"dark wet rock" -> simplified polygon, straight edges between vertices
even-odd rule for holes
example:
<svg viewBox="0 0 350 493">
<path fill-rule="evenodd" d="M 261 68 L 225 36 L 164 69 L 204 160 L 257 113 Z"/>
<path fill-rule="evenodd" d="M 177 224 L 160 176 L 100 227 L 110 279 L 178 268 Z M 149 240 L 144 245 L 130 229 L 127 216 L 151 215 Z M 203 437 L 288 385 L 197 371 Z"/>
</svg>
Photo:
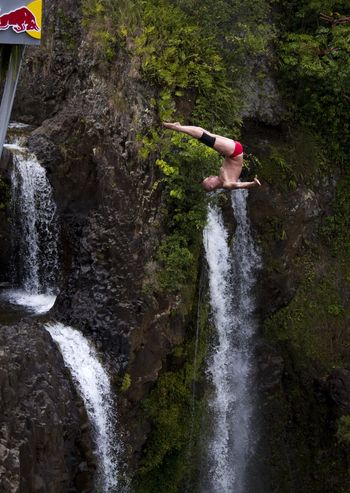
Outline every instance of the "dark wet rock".
<svg viewBox="0 0 350 493">
<path fill-rule="evenodd" d="M 83 405 L 73 386 L 60 354 L 49 335 L 40 324 L 22 322 L 15 326 L 1 326 L 0 337 L 0 491 L 6 493 L 13 493 L 13 491 L 58 493 L 92 491 L 92 481 L 94 470 L 94 461 L 91 455 L 91 446 L 88 429 L 82 430 L 87 418 Z M 83 477 L 79 466 L 82 462 L 86 464 Z"/>
<path fill-rule="evenodd" d="M 249 196 L 250 214 L 253 228 L 260 243 L 264 263 L 270 265 L 269 272 L 262 269 L 259 284 L 260 308 L 263 318 L 285 306 L 291 301 L 304 274 L 295 267 L 297 259 L 307 251 L 311 244 L 318 242 L 318 229 L 322 219 L 329 209 L 334 190 L 334 185 L 327 182 L 320 185 L 319 194 L 301 185 L 295 190 L 284 193 L 266 183 Z"/>
<path fill-rule="evenodd" d="M 10 278 L 10 259 L 12 254 L 11 249 L 11 224 L 9 219 L 10 197 L 10 171 L 12 163 L 11 155 L 5 148 L 0 162 L 0 282 L 7 282 Z"/>
<path fill-rule="evenodd" d="M 330 398 L 336 410 L 336 415 L 350 415 L 350 371 L 345 369 L 340 368 L 334 370 L 328 377 L 326 383 L 326 387 Z"/>
<path fill-rule="evenodd" d="M 14 106 L 14 117 L 20 121 L 38 125 L 44 120 L 50 117 L 59 111 L 65 103 L 67 95 L 72 85 L 76 84 L 76 52 L 81 41 L 81 12 L 79 4 L 73 0 L 63 0 L 58 3 L 48 0 L 45 4 L 43 21 L 45 33 L 41 47 L 27 48 Z"/>
<path fill-rule="evenodd" d="M 232 207 L 231 199 L 229 195 L 230 194 L 225 194 L 225 199 L 221 205 L 221 209 L 222 211 L 225 228 L 228 232 L 229 236 L 229 240 L 232 241 L 236 228 L 237 224 Z"/>
<path fill-rule="evenodd" d="M 10 278 L 10 264 L 9 260 L 11 257 L 11 238 L 10 225 L 8 220 L 8 216 L 5 210 L 0 210 L 0 253 L 0 283 L 8 282 Z"/>
<path fill-rule="evenodd" d="M 274 347 L 263 342 L 260 342 L 257 346 L 256 350 L 258 373 L 258 382 L 260 391 L 268 393 L 272 392 L 281 386 L 282 382 L 282 377 L 284 369 L 284 360 Z"/>
<path fill-rule="evenodd" d="M 243 118 L 248 118 L 271 125 L 279 125 L 285 116 L 285 108 L 276 82 L 273 75 L 274 71 L 270 64 L 273 63 L 273 54 L 271 53 L 269 57 L 261 57 L 257 60 L 248 61 L 251 76 L 242 81 L 241 88 L 244 95 L 244 107 L 242 113 Z M 258 71 L 260 76 L 256 77 Z"/>
</svg>

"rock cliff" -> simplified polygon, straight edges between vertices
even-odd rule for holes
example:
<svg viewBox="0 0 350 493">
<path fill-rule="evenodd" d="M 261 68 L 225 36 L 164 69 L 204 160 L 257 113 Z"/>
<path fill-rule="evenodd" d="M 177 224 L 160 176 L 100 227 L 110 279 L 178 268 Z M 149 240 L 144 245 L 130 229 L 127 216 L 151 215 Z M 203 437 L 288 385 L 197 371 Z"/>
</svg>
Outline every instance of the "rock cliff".
<svg viewBox="0 0 350 493">
<path fill-rule="evenodd" d="M 70 380 L 62 358 L 42 324 L 35 324 L 31 322 L 24 322 L 11 326 L 1 326 L 0 379 L 1 400 L 0 407 L 0 487 L 3 492 L 25 491 L 30 492 L 44 492 L 91 491 L 95 464 L 91 452 L 91 446 L 85 409 Z"/>
<path fill-rule="evenodd" d="M 151 260 L 162 237 L 162 193 L 151 188 L 159 174 L 152 161 L 138 159 L 138 134 L 144 133 L 156 118 L 149 104 L 150 98 L 155 96 L 155 90 L 140 82 L 131 60 L 121 50 L 114 65 L 105 66 L 81 27 L 81 11 L 73 1 L 58 5 L 47 3 L 46 14 L 48 32 L 41 50 L 28 50 L 18 91 L 14 112 L 14 119 L 38 125 L 29 138 L 29 145 L 46 168 L 54 193 L 61 225 L 61 249 L 62 281 L 58 298 L 52 313 L 58 319 L 84 331 L 104 353 L 105 361 L 116 376 L 117 391 L 122 382 L 121 378 L 127 365 L 132 384 L 126 398 L 120 397 L 121 421 L 125 423 L 129 449 L 139 456 L 149 425 L 141 417 L 139 406 L 163 366 L 163 360 L 175 345 L 183 340 L 186 323 L 182 315 L 172 315 L 182 303 L 176 296 L 157 298 L 144 292 L 145 267 Z M 38 84 L 34 81 L 43 75 L 42 83 Z"/>
<path fill-rule="evenodd" d="M 166 232 L 165 188 L 153 186 L 163 176 L 154 164 L 156 153 L 148 159 L 140 159 L 140 136 L 160 122 L 151 100 L 159 98 L 158 88 L 142 78 L 141 61 L 115 42 L 113 59 L 108 61 L 83 21 L 82 4 L 68 0 L 58 3 L 47 0 L 45 7 L 46 33 L 42 48 L 27 51 L 14 110 L 14 118 L 35 125 L 28 142 L 46 169 L 54 191 L 61 227 L 60 251 L 61 271 L 60 293 L 51 315 L 83 331 L 100 348 L 113 375 L 130 472 L 166 469 L 168 484 L 184 484 L 180 471 L 174 481 L 168 471 L 175 472 L 175 456 L 181 456 L 187 437 L 188 405 L 196 329 L 201 328 L 200 353 L 202 362 L 209 347 L 208 314 L 203 263 L 194 257 L 196 281 L 180 292 L 166 293 L 147 289 L 146 282 L 155 280 L 160 264 L 155 260 L 157 249 Z M 258 170 L 263 180 L 263 187 L 250 195 L 250 211 L 255 235 L 263 252 L 264 264 L 258 288 L 261 341 L 257 349 L 261 397 L 262 439 L 267 492 L 341 492 L 346 480 L 348 450 L 339 437 L 339 419 L 350 414 L 347 392 L 349 387 L 348 354 L 342 349 L 341 339 L 347 340 L 346 297 L 349 289 L 328 247 L 323 246 L 321 232 L 327 216 L 333 214 L 337 175 L 315 173 L 316 143 L 299 129 L 291 129 L 281 122 L 283 113 L 273 77 L 269 74 L 260 93 L 256 81 L 246 88 L 243 134 L 249 152 L 259 157 Z M 4 492 L 20 484 L 29 491 L 68 491 L 69 484 L 81 491 L 89 488 L 91 471 L 86 442 L 78 435 L 79 403 L 62 367 L 62 361 L 47 334 L 37 331 L 34 322 L 1 330 L 2 344 L 10 349 L 1 362 L 4 416 L 21 407 L 17 421 L 6 421 L 3 467 L 8 468 Z M 7 266 L 8 238 L 7 224 L 0 209 L 1 244 L 0 265 Z M 178 101 L 178 109 L 187 118 L 193 108 L 192 95 L 188 90 L 188 100 Z M 30 450 L 26 472 L 18 476 L 18 458 L 22 450 Z M 16 363 L 26 355 L 25 364 L 28 386 L 16 377 L 24 369 Z M 44 418 L 33 403 L 36 395 L 44 400 Z M 225 220 L 233 233 L 231 212 L 225 207 Z M 294 163 L 295 150 L 302 148 L 304 158 Z M 35 426 L 25 421 L 27 413 L 39 421 Z M 53 430 L 50 438 L 42 433 L 45 426 Z M 203 398 L 205 385 L 198 386 L 199 399 Z M 67 396 L 57 404 L 52 394 Z M 308 308 L 301 302 L 312 292 Z M 331 288 L 322 281 L 329 277 Z M 264 96 L 272 95 L 270 103 Z"/>
<path fill-rule="evenodd" d="M 346 392 L 348 381 L 348 338 L 346 329 L 348 317 L 347 307 L 348 289 L 340 256 L 331 253 L 323 232 L 328 217 L 333 216 L 336 198 L 337 173 L 325 174 L 315 170 L 313 163 L 318 160 L 316 147 L 307 162 L 308 169 L 303 170 L 303 180 L 296 186 L 284 187 L 275 175 L 268 176 L 261 190 L 250 196 L 251 220 L 263 255 L 264 265 L 259 281 L 258 292 L 262 339 L 257 346 L 257 358 L 259 373 L 261 431 L 260 454 L 266 475 L 266 491 L 320 492 L 341 491 L 349 487 L 348 466 L 348 446 L 341 436 L 341 418 L 349 414 Z M 281 131 L 266 129 L 262 139 L 257 127 L 249 123 L 246 127 L 249 139 L 253 146 L 258 144 L 256 151 L 262 162 L 271 161 L 275 153 L 282 152 L 288 163 L 294 159 L 281 151 Z M 313 168 L 312 181 L 307 175 Z"/>
</svg>

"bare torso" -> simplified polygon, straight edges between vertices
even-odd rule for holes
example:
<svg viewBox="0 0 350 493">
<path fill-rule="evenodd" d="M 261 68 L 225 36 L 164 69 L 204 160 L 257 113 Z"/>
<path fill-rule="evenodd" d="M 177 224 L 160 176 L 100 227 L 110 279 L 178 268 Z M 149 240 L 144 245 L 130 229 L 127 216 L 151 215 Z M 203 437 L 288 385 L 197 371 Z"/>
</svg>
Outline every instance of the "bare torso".
<svg viewBox="0 0 350 493">
<path fill-rule="evenodd" d="M 242 170 L 243 164 L 243 155 L 241 154 L 234 158 L 226 157 L 224 160 L 219 173 L 220 178 L 226 183 L 238 182 Z"/>
</svg>

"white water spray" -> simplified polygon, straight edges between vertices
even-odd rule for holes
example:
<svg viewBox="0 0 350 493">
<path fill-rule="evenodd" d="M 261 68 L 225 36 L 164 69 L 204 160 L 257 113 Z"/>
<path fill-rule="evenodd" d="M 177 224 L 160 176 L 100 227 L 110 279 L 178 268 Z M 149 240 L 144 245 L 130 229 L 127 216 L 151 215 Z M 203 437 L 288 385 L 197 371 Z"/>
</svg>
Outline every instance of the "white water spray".
<svg viewBox="0 0 350 493">
<path fill-rule="evenodd" d="M 244 493 L 246 489 L 246 466 L 253 453 L 253 439 L 251 430 L 254 407 L 250 386 L 253 378 L 252 358 L 253 354 L 252 337 L 255 331 L 253 287 L 255 282 L 255 273 L 259 265 L 259 258 L 251 234 L 246 205 L 247 191 L 234 191 L 232 195 L 232 204 L 237 224 L 232 250 L 228 245 L 228 237 L 219 208 L 209 207 L 208 222 L 204 232 L 204 242 L 209 271 L 210 298 L 214 322 L 217 330 L 217 343 L 213 350 L 208 370 L 214 389 L 214 395 L 210 403 L 213 422 L 212 435 L 209 440 L 207 457 L 208 467 L 208 475 L 204 490 L 213 493 Z"/>
<path fill-rule="evenodd" d="M 58 270 L 58 227 L 56 219 L 56 207 L 53 199 L 52 188 L 46 176 L 45 168 L 41 166 L 36 157 L 25 147 L 26 137 L 26 125 L 18 123 L 12 123 L 9 127 L 11 131 L 11 142 L 4 145 L 12 154 L 13 164 L 11 176 L 11 204 L 12 246 L 13 257 L 12 261 L 13 285 L 18 287 L 3 291 L 0 296 L 12 304 L 25 306 L 28 311 L 36 313 L 43 313 L 53 306 L 57 292 Z"/>
<path fill-rule="evenodd" d="M 118 470 L 117 459 L 120 451 L 114 431 L 116 426 L 116 417 L 113 407 L 111 386 L 108 375 L 98 360 L 97 353 L 88 341 L 79 331 L 59 323 L 45 325 L 45 327 L 59 346 L 66 365 L 69 369 L 83 399 L 93 430 L 99 463 L 98 468 L 96 490 L 105 493 L 116 493 L 117 489 L 117 480 Z"/>
<path fill-rule="evenodd" d="M 12 216 L 15 229 L 14 236 L 15 245 L 17 250 L 21 267 L 21 284 L 25 292 L 32 294 L 46 293 L 51 295 L 56 288 L 58 266 L 57 261 L 58 257 L 57 248 L 57 226 L 55 218 L 56 207 L 52 197 L 52 188 L 46 177 L 46 172 L 34 155 L 27 152 L 24 149 L 13 153 L 14 165 L 11 178 L 12 186 Z"/>
</svg>

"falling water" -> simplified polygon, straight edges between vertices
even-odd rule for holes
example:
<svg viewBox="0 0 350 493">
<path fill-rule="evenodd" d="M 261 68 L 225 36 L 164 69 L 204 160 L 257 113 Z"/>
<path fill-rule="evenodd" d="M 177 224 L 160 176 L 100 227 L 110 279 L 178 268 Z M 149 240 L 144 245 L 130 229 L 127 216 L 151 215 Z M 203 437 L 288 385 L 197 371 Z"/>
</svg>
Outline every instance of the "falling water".
<svg viewBox="0 0 350 493">
<path fill-rule="evenodd" d="M 97 478 L 96 490 L 105 493 L 116 493 L 117 489 L 117 458 L 120 451 L 114 432 L 116 420 L 112 402 L 110 381 L 106 372 L 98 360 L 96 351 L 80 332 L 70 327 L 55 322 L 45 327 L 59 346 L 65 362 L 71 373 L 79 389 L 92 425 L 99 463 Z"/>
<path fill-rule="evenodd" d="M 55 299 L 58 271 L 58 249 L 57 245 L 58 231 L 56 220 L 56 207 L 53 200 L 51 187 L 47 179 L 45 170 L 34 156 L 23 146 L 24 140 L 20 133 L 22 127 L 16 124 L 17 136 L 6 147 L 13 153 L 13 169 L 11 178 L 12 188 L 12 197 L 13 249 L 16 253 L 15 266 L 17 281 L 22 290 L 9 290 L 4 294 L 11 303 L 24 305 L 36 313 L 46 311 L 51 307 Z M 87 340 L 79 331 L 56 322 L 45 326 L 58 346 L 83 399 L 92 426 L 98 464 L 95 492 L 114 493 L 121 490 L 117 488 L 117 459 L 120 452 L 115 434 L 116 418 L 113 406 L 111 387 L 108 375 L 98 360 L 97 353 Z"/>
<path fill-rule="evenodd" d="M 237 191 L 232 193 L 232 205 L 237 223 L 237 227 L 232 248 L 228 244 L 228 235 L 225 229 L 221 212 L 215 207 L 209 207 L 207 227 L 204 232 L 204 241 L 209 271 L 210 298 L 214 322 L 217 330 L 217 343 L 213 350 L 208 370 L 214 389 L 214 395 L 210 403 L 213 422 L 212 435 L 209 440 L 207 457 L 208 473 L 203 490 L 212 493 L 245 493 L 247 489 L 247 465 L 253 453 L 253 434 L 251 430 L 254 405 L 251 388 L 253 373 L 252 357 L 253 353 L 252 337 L 255 331 L 253 286 L 255 282 L 255 273 L 259 265 L 259 258 L 251 235 L 246 203 L 247 191 Z"/>
<path fill-rule="evenodd" d="M 37 159 L 24 145 L 25 137 L 23 133 L 24 127 L 16 123 L 12 128 L 16 131 L 15 137 L 5 147 L 12 153 L 13 165 L 11 176 L 11 212 L 12 234 L 13 268 L 13 280 L 17 288 L 2 293 L 2 297 L 6 298 L 12 303 L 25 306 L 36 313 L 47 311 L 54 303 L 57 292 L 58 264 L 58 230 L 56 218 L 56 207 L 52 195 L 52 188 L 46 176 L 45 168 L 41 166 Z"/>
<path fill-rule="evenodd" d="M 51 294 L 55 290 L 58 266 L 57 265 L 57 227 L 55 217 L 56 207 L 52 197 L 52 189 L 47 179 L 45 170 L 39 163 L 34 154 L 18 151 L 13 153 L 14 164 L 11 177 L 12 187 L 12 215 L 15 228 L 15 241 L 22 270 L 21 275 L 21 284 L 25 291 L 32 294 L 36 294 L 45 292 Z"/>
</svg>

